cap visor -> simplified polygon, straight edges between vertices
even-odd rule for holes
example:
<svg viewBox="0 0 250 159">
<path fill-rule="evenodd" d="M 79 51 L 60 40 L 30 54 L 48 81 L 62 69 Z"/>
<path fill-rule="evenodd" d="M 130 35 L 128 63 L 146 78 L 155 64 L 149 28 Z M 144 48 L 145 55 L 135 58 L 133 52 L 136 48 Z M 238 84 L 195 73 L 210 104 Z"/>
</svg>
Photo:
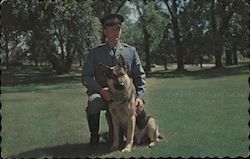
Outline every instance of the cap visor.
<svg viewBox="0 0 250 159">
<path fill-rule="evenodd" d="M 121 27 L 123 25 L 119 24 L 111 23 L 110 24 L 106 24 L 103 26 L 112 26 Z"/>
</svg>

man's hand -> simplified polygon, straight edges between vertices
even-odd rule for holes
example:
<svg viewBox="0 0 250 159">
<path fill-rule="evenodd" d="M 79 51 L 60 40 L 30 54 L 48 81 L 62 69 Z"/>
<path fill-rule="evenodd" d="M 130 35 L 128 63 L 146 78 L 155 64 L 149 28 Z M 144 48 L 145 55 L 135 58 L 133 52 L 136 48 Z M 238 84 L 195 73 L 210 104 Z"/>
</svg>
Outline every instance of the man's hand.
<svg viewBox="0 0 250 159">
<path fill-rule="evenodd" d="M 139 98 L 137 98 L 136 101 L 136 113 L 138 116 L 141 112 L 142 110 L 143 112 L 144 106 L 144 102 Z"/>
<path fill-rule="evenodd" d="M 142 99 L 138 98 L 136 100 L 136 106 L 139 106 L 144 107 L 144 103 Z"/>
<path fill-rule="evenodd" d="M 106 87 L 102 88 L 99 92 L 106 101 L 110 101 L 112 98 L 112 97 L 109 87 Z"/>
</svg>

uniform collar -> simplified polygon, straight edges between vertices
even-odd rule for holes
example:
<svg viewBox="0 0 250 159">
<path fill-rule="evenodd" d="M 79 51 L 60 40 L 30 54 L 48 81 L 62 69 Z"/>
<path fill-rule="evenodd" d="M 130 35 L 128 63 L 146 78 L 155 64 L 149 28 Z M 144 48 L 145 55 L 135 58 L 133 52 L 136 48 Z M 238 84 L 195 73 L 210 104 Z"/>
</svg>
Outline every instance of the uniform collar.
<svg viewBox="0 0 250 159">
<path fill-rule="evenodd" d="M 120 55 L 121 53 L 122 55 L 123 47 L 122 45 L 119 40 L 116 46 L 116 49 L 115 53 L 116 57 L 119 57 Z M 113 50 L 111 48 L 107 42 L 106 41 L 105 48 L 105 52 L 110 55 L 113 56 L 114 54 Z"/>
</svg>

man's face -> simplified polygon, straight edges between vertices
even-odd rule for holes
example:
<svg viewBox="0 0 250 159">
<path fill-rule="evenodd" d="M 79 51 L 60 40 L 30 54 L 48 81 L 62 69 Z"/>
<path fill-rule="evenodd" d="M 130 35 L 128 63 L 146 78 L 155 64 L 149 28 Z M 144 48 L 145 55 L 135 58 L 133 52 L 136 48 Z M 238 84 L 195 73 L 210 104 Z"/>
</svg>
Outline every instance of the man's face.
<svg viewBox="0 0 250 159">
<path fill-rule="evenodd" d="M 104 28 L 104 33 L 108 41 L 113 41 L 111 42 L 118 41 L 120 39 L 121 35 L 121 27 L 117 26 L 107 26 L 105 27 Z"/>
</svg>

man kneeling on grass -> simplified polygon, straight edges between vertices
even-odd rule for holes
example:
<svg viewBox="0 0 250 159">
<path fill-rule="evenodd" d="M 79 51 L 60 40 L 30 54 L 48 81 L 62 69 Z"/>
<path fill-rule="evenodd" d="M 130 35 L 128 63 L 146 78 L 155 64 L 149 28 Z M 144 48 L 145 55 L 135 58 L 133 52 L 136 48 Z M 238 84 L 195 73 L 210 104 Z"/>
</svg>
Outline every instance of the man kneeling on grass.
<svg viewBox="0 0 250 159">
<path fill-rule="evenodd" d="M 146 85 L 145 78 L 145 73 L 142 67 L 141 62 L 135 48 L 124 43 L 121 43 L 120 40 L 122 29 L 122 22 L 124 21 L 124 17 L 120 15 L 116 14 L 110 14 L 101 19 L 101 22 L 103 27 L 103 31 L 106 37 L 106 43 L 102 44 L 99 46 L 91 50 L 87 58 L 83 67 L 82 74 L 82 81 L 83 85 L 87 88 L 88 101 L 88 105 L 86 109 L 86 114 L 89 127 L 90 135 L 90 146 L 94 146 L 98 145 L 100 136 L 99 134 L 99 130 L 100 110 L 108 110 L 108 106 L 107 104 L 112 98 L 111 94 L 106 81 L 106 77 L 103 71 L 99 66 L 99 63 L 102 63 L 108 66 L 113 66 L 117 65 L 117 61 L 121 54 L 122 54 L 128 67 L 128 73 L 130 77 L 132 77 L 134 85 L 135 85 L 138 98 L 136 100 L 136 105 L 144 107 L 144 94 Z M 106 111 L 106 117 L 109 127 L 109 133 L 112 137 L 112 125 L 110 112 Z M 120 134 L 120 142 L 122 142 L 123 135 L 121 131 Z"/>
</svg>

